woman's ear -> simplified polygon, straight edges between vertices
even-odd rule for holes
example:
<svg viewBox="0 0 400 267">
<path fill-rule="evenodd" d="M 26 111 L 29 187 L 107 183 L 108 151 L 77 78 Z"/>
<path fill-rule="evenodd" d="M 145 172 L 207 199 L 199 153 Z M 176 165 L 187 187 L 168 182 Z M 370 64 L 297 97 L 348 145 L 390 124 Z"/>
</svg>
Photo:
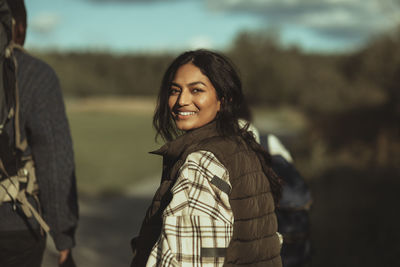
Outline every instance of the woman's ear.
<svg viewBox="0 0 400 267">
<path fill-rule="evenodd" d="M 218 100 L 218 107 L 217 111 L 219 112 L 221 109 L 221 105 L 223 104 L 224 98 L 222 98 Z"/>
</svg>

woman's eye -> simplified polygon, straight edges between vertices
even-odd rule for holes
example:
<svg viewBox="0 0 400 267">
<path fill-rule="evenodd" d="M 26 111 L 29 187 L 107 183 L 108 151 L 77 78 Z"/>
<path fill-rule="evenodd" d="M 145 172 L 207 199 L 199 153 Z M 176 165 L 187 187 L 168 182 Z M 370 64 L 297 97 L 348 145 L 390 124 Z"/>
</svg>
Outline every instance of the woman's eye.
<svg viewBox="0 0 400 267">
<path fill-rule="evenodd" d="M 173 95 L 179 94 L 180 90 L 179 89 L 171 88 L 170 90 L 170 94 Z"/>
<path fill-rule="evenodd" d="M 204 90 L 197 88 L 195 88 L 191 91 L 194 93 L 198 93 L 203 91 Z"/>
</svg>

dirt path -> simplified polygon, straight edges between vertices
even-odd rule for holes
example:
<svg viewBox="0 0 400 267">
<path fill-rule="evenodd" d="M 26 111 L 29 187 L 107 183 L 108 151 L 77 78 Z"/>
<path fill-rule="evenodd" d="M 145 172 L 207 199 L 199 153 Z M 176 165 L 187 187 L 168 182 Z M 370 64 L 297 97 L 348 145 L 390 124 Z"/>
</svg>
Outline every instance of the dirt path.
<svg viewBox="0 0 400 267">
<path fill-rule="evenodd" d="M 77 245 L 73 252 L 74 258 L 78 267 L 128 267 L 131 259 L 130 239 L 138 233 L 142 220 L 153 195 L 159 183 L 159 176 L 155 175 L 139 185 L 129 187 L 125 195 L 99 198 L 80 196 L 80 218 L 79 227 L 77 233 Z M 54 267 L 58 254 L 51 241 L 49 241 L 44 260 L 43 267 Z"/>
</svg>

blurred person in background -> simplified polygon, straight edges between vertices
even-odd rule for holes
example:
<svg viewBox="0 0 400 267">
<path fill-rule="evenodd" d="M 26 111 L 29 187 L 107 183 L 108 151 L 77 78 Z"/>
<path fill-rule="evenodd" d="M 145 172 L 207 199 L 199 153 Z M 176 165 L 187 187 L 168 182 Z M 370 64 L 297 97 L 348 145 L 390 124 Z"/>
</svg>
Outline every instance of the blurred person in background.
<svg viewBox="0 0 400 267">
<path fill-rule="evenodd" d="M 311 261 L 310 219 L 309 214 L 313 201 L 310 190 L 301 174 L 297 170 L 293 159 L 290 153 L 277 137 L 272 134 L 260 134 L 260 144 L 271 154 L 271 165 L 276 174 L 283 180 L 282 195 L 276 210 L 278 221 L 278 230 L 283 236 L 283 244 L 281 252 L 282 261 L 284 267 L 302 267 L 307 266 Z"/>
<path fill-rule="evenodd" d="M 53 69 L 45 63 L 28 54 L 23 48 L 27 25 L 25 5 L 23 0 L 7 0 L 13 19 L 12 36 L 13 42 L 9 47 L 16 60 L 17 99 L 18 111 L 13 119 L 18 120 L 18 132 L 19 136 L 14 134 L 15 129 L 7 124 L 6 132 L 10 140 L 9 144 L 21 143 L 23 148 L 17 151 L 14 160 L 18 162 L 27 159 L 32 163 L 28 177 L 32 177 L 36 174 L 38 193 L 25 195 L 28 203 L 21 203 L 19 193 L 18 198 L 1 204 L 0 209 L 0 267 L 20 267 L 24 266 L 35 267 L 41 266 L 44 251 L 46 244 L 46 235 L 43 230 L 49 230 L 59 254 L 58 266 L 75 266 L 71 254 L 71 250 L 75 245 L 75 232 L 78 220 L 78 208 L 72 142 L 61 90 L 58 79 Z M 24 205 L 32 205 L 33 209 L 38 211 L 40 215 L 31 216 L 25 212 Z M 2 16 L 6 14 L 6 10 L 2 10 Z M 20 193 L 26 188 L 22 185 Z M 3 166 L 6 171 L 10 166 Z M 3 8 L 5 0 L 1 0 Z M 20 170 L 15 177 L 20 176 Z"/>
<path fill-rule="evenodd" d="M 281 183 L 269 165 L 270 156 L 256 141 L 251 133 L 247 131 L 248 124 L 243 127 L 239 126 L 239 119 L 250 121 L 250 113 L 242 92 L 241 81 L 229 60 L 221 55 L 207 50 L 197 50 L 184 53 L 176 58 L 168 68 L 162 81 L 153 123 L 158 133 L 168 142 L 153 154 L 163 155 L 163 172 L 160 185 L 147 212 L 138 237 L 131 240 L 134 256 L 131 266 L 282 266 L 280 252 L 282 239 L 279 233 L 275 209 L 275 205 L 279 200 L 281 192 Z"/>
<path fill-rule="evenodd" d="M 283 267 L 301 267 L 306 266 L 310 263 L 311 259 L 310 221 L 309 214 L 313 201 L 310 190 L 301 174 L 297 170 L 292 155 L 276 136 L 270 133 L 264 133 L 260 134 L 257 128 L 250 124 L 248 130 L 254 135 L 255 139 L 271 156 L 271 166 L 274 171 L 283 181 L 282 192 L 282 196 L 276 209 L 278 224 L 278 231 L 283 237 L 283 243 L 281 253 Z M 240 120 L 239 122 L 242 127 L 246 125 L 246 121 Z"/>
<path fill-rule="evenodd" d="M 277 137 L 273 134 L 264 132 L 260 134 L 258 130 L 253 124 L 249 124 L 247 130 L 253 134 L 255 139 L 271 156 L 271 166 L 275 173 L 283 180 L 282 191 L 282 196 L 276 209 L 278 224 L 278 231 L 283 237 L 283 243 L 281 253 L 283 267 L 303 267 L 310 263 L 311 259 L 310 221 L 309 214 L 311 206 L 313 202 L 311 192 L 304 179 L 296 168 L 292 155 Z M 244 127 L 249 123 L 242 119 L 238 121 L 241 127 Z"/>
</svg>

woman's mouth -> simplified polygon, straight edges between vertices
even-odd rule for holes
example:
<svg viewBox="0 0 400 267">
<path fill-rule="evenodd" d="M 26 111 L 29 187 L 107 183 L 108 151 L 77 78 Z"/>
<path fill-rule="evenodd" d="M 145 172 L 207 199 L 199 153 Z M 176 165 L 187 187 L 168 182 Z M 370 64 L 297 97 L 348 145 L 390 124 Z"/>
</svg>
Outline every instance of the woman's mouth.
<svg viewBox="0 0 400 267">
<path fill-rule="evenodd" d="M 179 111 L 175 112 L 175 113 L 179 120 L 180 119 L 185 119 L 196 114 L 196 112 L 192 111 Z"/>
</svg>

